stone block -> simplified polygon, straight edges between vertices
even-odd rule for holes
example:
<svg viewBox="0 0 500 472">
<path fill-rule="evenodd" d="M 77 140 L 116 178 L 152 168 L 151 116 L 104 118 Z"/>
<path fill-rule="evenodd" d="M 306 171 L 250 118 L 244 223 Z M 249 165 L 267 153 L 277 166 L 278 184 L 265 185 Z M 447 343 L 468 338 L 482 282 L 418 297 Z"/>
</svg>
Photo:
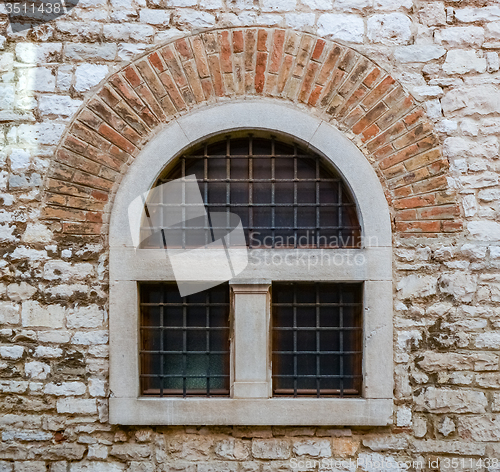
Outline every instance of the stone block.
<svg viewBox="0 0 500 472">
<path fill-rule="evenodd" d="M 377 14 L 368 18 L 367 25 L 367 35 L 370 41 L 374 43 L 380 43 L 386 45 L 397 45 L 408 44 L 411 38 L 411 21 L 409 17 L 401 13 L 389 13 L 387 14 Z"/>
<path fill-rule="evenodd" d="M 332 450 L 330 441 L 325 439 L 321 440 L 313 439 L 294 441 L 293 446 L 293 451 L 295 455 L 300 456 L 306 456 L 310 457 L 319 458 L 331 457 L 332 453 Z"/>
<path fill-rule="evenodd" d="M 217 456 L 223 459 L 230 460 L 239 460 L 237 461 L 247 460 L 250 456 L 250 442 L 239 439 L 230 438 L 222 441 L 217 442 L 215 446 L 215 452 Z"/>
<path fill-rule="evenodd" d="M 97 414 L 97 408 L 95 399 L 84 399 L 69 398 L 65 398 L 57 400 L 57 413 L 82 414 Z"/>
<path fill-rule="evenodd" d="M 66 308 L 60 305 L 53 305 L 43 306 L 37 301 L 26 301 L 22 303 L 22 310 L 21 315 L 22 321 L 22 325 L 26 327 L 44 327 L 61 328 L 63 327 L 66 314 Z"/>
<path fill-rule="evenodd" d="M 290 456 L 290 445 L 288 441 L 280 439 L 254 439 L 252 442 L 252 454 L 254 458 L 259 459 L 288 459 Z"/>
<path fill-rule="evenodd" d="M 77 67 L 75 73 L 75 90 L 79 92 L 83 92 L 89 90 L 101 82 L 107 75 L 109 71 L 108 66 L 95 64 L 86 64 Z"/>
<path fill-rule="evenodd" d="M 87 307 L 76 307 L 68 312 L 66 320 L 66 326 L 69 328 L 93 328 L 102 326 L 106 312 L 96 305 L 91 305 Z"/>
<path fill-rule="evenodd" d="M 434 36 L 436 43 L 451 48 L 481 47 L 484 41 L 484 31 L 483 27 L 470 26 L 466 27 L 450 27 L 436 31 Z"/>
<path fill-rule="evenodd" d="M 471 72 L 485 73 L 486 69 L 486 59 L 483 57 L 479 57 L 474 50 L 455 49 L 448 51 L 445 62 L 443 65 L 443 70 L 447 75 L 464 74 Z"/>
<path fill-rule="evenodd" d="M 441 388 L 429 387 L 424 389 L 414 398 L 415 406 L 417 411 L 422 411 L 434 413 L 484 413 L 488 402 L 484 392 L 462 389 L 453 390 L 448 388 Z"/>
<path fill-rule="evenodd" d="M 339 14 L 328 13 L 320 15 L 318 22 L 318 36 L 354 43 L 362 43 L 364 35 L 364 22 L 361 17 L 353 14 Z"/>
</svg>

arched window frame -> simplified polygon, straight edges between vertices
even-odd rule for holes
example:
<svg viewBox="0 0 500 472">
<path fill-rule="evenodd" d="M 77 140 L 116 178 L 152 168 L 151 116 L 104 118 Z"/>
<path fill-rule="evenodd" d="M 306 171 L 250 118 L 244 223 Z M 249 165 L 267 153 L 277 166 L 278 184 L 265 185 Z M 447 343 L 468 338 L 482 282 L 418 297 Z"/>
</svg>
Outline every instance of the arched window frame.
<svg viewBox="0 0 500 472">
<path fill-rule="evenodd" d="M 390 214 L 381 184 L 373 169 L 360 151 L 332 125 L 294 107 L 260 99 L 223 103 L 185 115 L 169 123 L 154 137 L 135 159 L 117 191 L 110 221 L 110 390 L 110 422 L 120 424 L 197 425 L 386 425 L 391 422 L 393 401 L 392 256 Z M 355 281 L 364 283 L 363 318 L 363 393 L 361 398 L 271 398 L 271 376 L 268 368 L 263 378 L 253 379 L 252 372 L 243 372 L 247 361 L 233 354 L 232 365 L 233 381 L 231 398 L 162 398 L 140 397 L 139 376 L 138 281 L 173 281 L 164 250 L 151 249 L 137 250 L 133 247 L 128 220 L 128 206 L 135 197 L 148 191 L 168 164 L 184 150 L 209 137 L 231 131 L 252 129 L 273 132 L 290 136 L 330 160 L 348 185 L 356 202 L 363 236 L 363 246 L 359 249 L 326 249 L 338 252 L 341 263 L 327 266 L 315 266 L 307 270 L 298 265 L 285 271 L 274 265 L 233 281 L 232 288 L 235 298 L 234 316 L 249 319 L 242 304 L 238 306 L 237 297 L 253 294 L 262 314 L 260 334 L 254 341 L 254 353 L 264 365 L 269 365 L 269 288 L 271 281 Z M 324 249 L 279 249 L 280 253 L 307 251 L 308 257 L 321 254 Z M 235 322 L 234 343 L 243 342 L 243 329 Z M 353 263 L 355 257 L 364 263 Z"/>
</svg>

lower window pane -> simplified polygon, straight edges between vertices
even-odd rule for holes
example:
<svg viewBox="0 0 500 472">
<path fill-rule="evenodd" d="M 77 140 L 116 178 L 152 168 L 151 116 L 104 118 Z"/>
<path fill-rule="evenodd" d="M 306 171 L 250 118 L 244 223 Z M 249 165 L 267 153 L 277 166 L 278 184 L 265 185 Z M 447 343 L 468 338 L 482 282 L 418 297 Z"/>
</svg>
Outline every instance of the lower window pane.
<svg viewBox="0 0 500 472">
<path fill-rule="evenodd" d="M 362 374 L 362 284 L 318 283 L 288 283 L 273 283 L 272 292 L 273 353 L 272 360 L 273 391 L 274 395 L 323 397 L 328 396 L 357 396 L 361 395 Z"/>
<path fill-rule="evenodd" d="M 144 283 L 139 285 L 141 316 L 141 337 L 140 366 L 141 391 L 143 395 L 170 396 L 200 396 L 229 395 L 229 284 L 223 284 L 208 290 L 184 298 L 180 297 L 176 283 Z"/>
</svg>

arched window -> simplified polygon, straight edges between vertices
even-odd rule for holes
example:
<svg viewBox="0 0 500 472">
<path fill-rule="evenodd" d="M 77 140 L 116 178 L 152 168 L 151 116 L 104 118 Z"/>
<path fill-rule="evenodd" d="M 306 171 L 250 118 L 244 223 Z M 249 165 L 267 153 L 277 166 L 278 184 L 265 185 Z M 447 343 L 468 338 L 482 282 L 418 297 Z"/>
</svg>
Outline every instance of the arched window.
<svg viewBox="0 0 500 472">
<path fill-rule="evenodd" d="M 110 314 L 111 380 L 110 421 L 125 424 L 281 424 L 380 425 L 389 423 L 392 409 L 392 308 L 389 217 L 380 184 L 362 154 L 331 126 L 285 107 L 259 104 L 265 110 L 260 126 L 248 126 L 252 116 L 247 105 L 228 104 L 218 108 L 217 120 L 211 121 L 210 109 L 170 125 L 139 155 L 118 192 L 110 226 L 111 281 Z M 162 224 L 164 200 L 144 200 L 144 217 L 136 229 L 125 223 L 128 208 L 133 198 L 183 178 L 196 179 L 207 216 L 204 220 L 205 245 L 234 226 L 228 215 L 238 215 L 248 249 L 248 265 L 230 280 L 184 296 L 179 295 Z M 186 235 L 193 225 L 176 226 L 178 251 L 190 250 Z M 241 106 L 247 113 L 242 119 L 235 107 Z M 186 130 L 198 129 L 199 137 L 190 136 Z M 209 218 L 214 213 L 228 216 L 221 219 Z M 297 119 L 303 119 L 303 129 L 297 128 Z M 135 239 L 141 242 L 137 249 L 130 241 Z"/>
<path fill-rule="evenodd" d="M 208 214 L 227 215 L 234 213 L 240 218 L 245 232 L 247 247 L 271 249 L 284 248 L 302 249 L 359 247 L 361 241 L 356 206 L 347 187 L 332 165 L 316 153 L 302 149 L 297 143 L 286 143 L 274 137 L 257 136 L 253 133 L 237 133 L 211 139 L 186 151 L 160 176 L 154 187 L 191 175 L 195 175 Z M 272 294 L 272 361 L 273 395 L 345 396 L 361 394 L 361 322 L 362 284 L 310 283 L 275 283 Z M 188 297 L 181 297 L 173 283 L 155 284 L 140 284 L 141 302 L 141 374 L 142 394 L 149 395 L 215 396 L 230 394 L 230 332 L 229 285 L 222 284 Z M 192 227 L 186 224 L 173 235 L 162 232 L 166 221 L 159 205 L 169 207 L 168 197 L 164 197 L 148 203 L 142 225 L 141 248 L 162 248 L 171 244 L 180 247 L 189 243 Z M 214 217 L 200 220 L 207 223 L 201 234 L 201 245 L 212 239 L 209 232 L 230 231 L 230 227 L 214 227 Z M 157 227 L 151 227 L 149 214 L 158 214 Z M 222 217 L 220 221 L 224 224 L 230 219 Z"/>
</svg>

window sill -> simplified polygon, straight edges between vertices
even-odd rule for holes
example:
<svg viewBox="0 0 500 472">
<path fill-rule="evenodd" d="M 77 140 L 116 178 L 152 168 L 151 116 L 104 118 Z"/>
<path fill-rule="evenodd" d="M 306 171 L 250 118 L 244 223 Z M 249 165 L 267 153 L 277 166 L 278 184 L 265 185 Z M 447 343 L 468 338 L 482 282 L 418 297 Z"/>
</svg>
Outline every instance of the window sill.
<svg viewBox="0 0 500 472">
<path fill-rule="evenodd" d="M 392 423 L 393 399 L 335 398 L 322 399 L 312 398 L 305 399 L 295 398 L 248 399 L 214 398 L 116 398 L 110 398 L 110 423 L 126 425 L 146 424 L 151 425 L 226 425 L 269 426 L 273 425 L 292 426 L 334 426 L 385 426 Z"/>
</svg>

